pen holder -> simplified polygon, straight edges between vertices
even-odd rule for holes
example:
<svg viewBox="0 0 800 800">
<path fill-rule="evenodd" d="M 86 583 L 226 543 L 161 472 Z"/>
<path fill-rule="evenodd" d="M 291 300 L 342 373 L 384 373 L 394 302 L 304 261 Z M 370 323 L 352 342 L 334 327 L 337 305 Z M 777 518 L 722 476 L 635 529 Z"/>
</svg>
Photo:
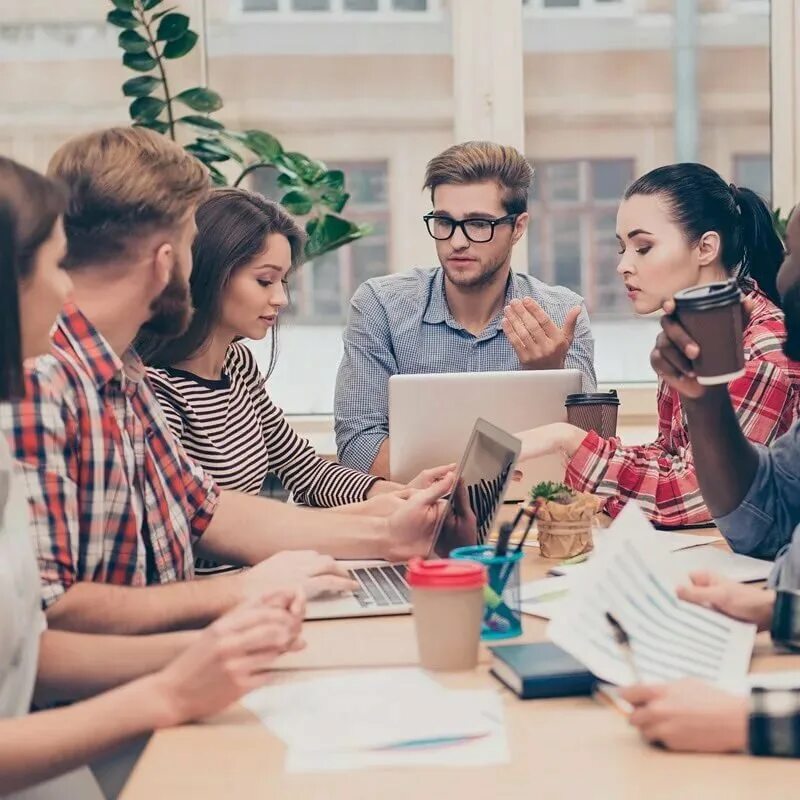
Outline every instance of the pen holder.
<svg viewBox="0 0 800 800">
<path fill-rule="evenodd" d="M 497 556 L 492 546 L 483 545 L 458 548 L 450 552 L 450 558 L 476 561 L 486 567 L 487 583 L 484 589 L 484 611 L 482 625 L 481 640 L 494 640 L 511 638 L 522 635 L 520 585 L 520 563 L 524 555 L 522 552 L 509 552 L 502 556 Z"/>
</svg>

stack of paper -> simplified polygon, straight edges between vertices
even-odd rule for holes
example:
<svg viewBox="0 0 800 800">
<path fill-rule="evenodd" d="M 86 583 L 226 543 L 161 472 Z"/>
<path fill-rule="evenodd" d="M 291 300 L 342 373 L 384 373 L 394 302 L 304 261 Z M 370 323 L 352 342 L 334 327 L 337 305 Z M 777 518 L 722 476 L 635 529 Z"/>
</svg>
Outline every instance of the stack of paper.
<svg viewBox="0 0 800 800">
<path fill-rule="evenodd" d="M 668 550 L 657 536 L 642 534 L 651 526 L 636 503 L 629 503 L 612 525 L 612 533 L 581 572 L 572 576 L 569 595 L 548 626 L 548 637 L 583 663 L 600 679 L 618 685 L 627 685 L 638 681 L 661 682 L 690 676 L 726 686 L 740 686 L 747 673 L 755 635 L 755 626 L 736 621 L 714 611 L 680 600 L 675 593 L 676 575 L 669 565 Z M 610 611 L 629 636 L 633 664 L 617 642 L 605 616 Z"/>
<path fill-rule="evenodd" d="M 380 765 L 441 764 L 456 766 L 505 763 L 508 759 L 502 705 L 498 694 L 493 691 L 457 691 L 444 689 L 418 668 L 345 672 L 334 675 L 259 689 L 244 698 L 243 704 L 259 717 L 265 726 L 281 738 L 288 745 L 287 772 L 298 772 L 361 768 Z"/>
</svg>

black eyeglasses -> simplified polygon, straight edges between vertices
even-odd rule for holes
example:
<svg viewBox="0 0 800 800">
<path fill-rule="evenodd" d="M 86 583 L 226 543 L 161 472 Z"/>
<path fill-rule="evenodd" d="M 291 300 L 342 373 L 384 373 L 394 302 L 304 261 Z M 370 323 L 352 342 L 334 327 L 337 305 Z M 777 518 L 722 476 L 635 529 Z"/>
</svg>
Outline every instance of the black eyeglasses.
<svg viewBox="0 0 800 800">
<path fill-rule="evenodd" d="M 460 228 L 465 237 L 470 241 L 476 243 L 484 243 L 492 240 L 496 226 L 505 223 L 514 224 L 519 214 L 510 214 L 496 219 L 478 218 L 471 218 L 460 220 L 455 220 L 449 217 L 435 214 L 428 214 L 423 216 L 430 236 L 439 241 L 449 240 L 453 235 L 456 228 Z"/>
</svg>

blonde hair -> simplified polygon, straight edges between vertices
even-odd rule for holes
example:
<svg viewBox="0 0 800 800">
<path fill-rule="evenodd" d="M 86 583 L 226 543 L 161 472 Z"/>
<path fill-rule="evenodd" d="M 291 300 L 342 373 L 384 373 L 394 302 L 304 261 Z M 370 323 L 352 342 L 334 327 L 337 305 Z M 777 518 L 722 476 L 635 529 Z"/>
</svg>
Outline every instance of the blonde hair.
<svg viewBox="0 0 800 800">
<path fill-rule="evenodd" d="M 486 141 L 471 141 L 451 146 L 428 162 L 423 189 L 430 189 L 432 202 L 436 186 L 443 184 L 466 184 L 490 181 L 496 181 L 501 186 L 503 206 L 508 214 L 518 214 L 527 211 L 528 195 L 534 172 L 533 168 L 522 154 L 513 147 Z"/>
<path fill-rule="evenodd" d="M 70 190 L 70 202 L 63 219 L 68 241 L 67 267 L 75 268 L 127 257 L 136 242 L 156 231 L 174 228 L 206 195 L 209 189 L 208 173 L 201 163 L 168 138 L 142 127 L 116 127 L 75 137 L 59 147 L 48 165 L 48 174 L 63 181 Z"/>
</svg>

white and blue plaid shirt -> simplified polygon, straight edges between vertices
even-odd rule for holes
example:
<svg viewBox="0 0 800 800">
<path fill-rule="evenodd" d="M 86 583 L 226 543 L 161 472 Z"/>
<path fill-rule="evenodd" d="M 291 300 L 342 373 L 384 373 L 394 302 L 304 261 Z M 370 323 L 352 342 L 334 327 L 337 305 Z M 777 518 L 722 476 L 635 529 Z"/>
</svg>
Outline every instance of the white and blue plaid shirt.
<svg viewBox="0 0 800 800">
<path fill-rule="evenodd" d="M 335 428 L 339 460 L 345 465 L 363 471 L 369 470 L 383 441 L 388 437 L 388 382 L 391 375 L 406 374 L 520 370 L 521 366 L 517 354 L 501 329 L 502 309 L 479 335 L 473 335 L 454 319 L 446 302 L 443 269 L 420 269 L 374 278 L 361 285 L 352 298 L 348 323 L 343 336 L 345 353 L 337 375 L 335 398 Z M 526 274 L 512 272 L 506 292 L 505 304 L 516 298 L 533 297 L 558 327 L 563 326 L 568 310 L 584 303 L 580 296 L 563 287 L 548 285 Z M 587 310 L 583 308 L 577 324 L 573 343 L 566 357 L 565 367 L 580 370 L 583 375 L 583 391 L 595 391 L 594 346 Z"/>
</svg>

